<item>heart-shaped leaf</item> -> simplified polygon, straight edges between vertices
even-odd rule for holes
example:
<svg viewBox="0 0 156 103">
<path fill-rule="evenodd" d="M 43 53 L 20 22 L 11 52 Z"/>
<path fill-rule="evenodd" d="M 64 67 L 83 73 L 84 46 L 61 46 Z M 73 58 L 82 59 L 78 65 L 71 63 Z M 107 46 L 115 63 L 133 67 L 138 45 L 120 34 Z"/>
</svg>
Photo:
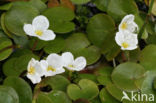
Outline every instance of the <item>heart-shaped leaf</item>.
<svg viewBox="0 0 156 103">
<path fill-rule="evenodd" d="M 90 1 L 91 0 L 70 0 L 75 4 L 84 4 Z"/>
<path fill-rule="evenodd" d="M 70 84 L 68 87 L 67 92 L 69 96 L 72 100 L 82 99 L 86 99 L 91 100 L 93 99 L 98 95 L 99 91 L 97 86 L 93 81 L 85 79 L 83 79 L 79 81 L 78 85 L 74 84 Z"/>
</svg>

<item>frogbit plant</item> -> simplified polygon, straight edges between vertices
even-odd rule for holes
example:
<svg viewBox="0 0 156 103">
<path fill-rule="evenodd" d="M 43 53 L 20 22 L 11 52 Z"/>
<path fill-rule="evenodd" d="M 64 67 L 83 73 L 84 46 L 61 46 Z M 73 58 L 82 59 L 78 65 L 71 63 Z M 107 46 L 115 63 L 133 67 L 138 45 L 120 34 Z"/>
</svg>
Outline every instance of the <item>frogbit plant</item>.
<svg viewBox="0 0 156 103">
<path fill-rule="evenodd" d="M 156 21 L 156 0 L 0 0 L 0 103 L 137 103 L 156 103 Z"/>
<path fill-rule="evenodd" d="M 46 59 L 47 60 L 42 60 L 40 61 L 36 60 L 33 58 L 29 61 L 27 69 L 28 73 L 27 71 L 27 77 L 31 80 L 33 84 L 39 83 L 41 81 L 41 77 L 44 76 L 46 77 L 51 76 L 55 76 L 56 74 L 60 74 L 64 72 L 65 72 L 65 71 L 64 67 L 70 70 L 71 71 L 79 71 L 83 70 L 86 66 L 87 62 L 86 64 L 86 59 L 83 57 L 82 56 L 77 58 L 74 60 L 73 54 L 69 52 L 66 52 L 62 54 L 62 56 L 59 55 L 55 53 L 50 54 Z"/>
<path fill-rule="evenodd" d="M 35 17 L 32 22 L 32 24 L 24 24 L 24 27 L 23 28 L 27 35 L 37 37 L 42 40 L 49 41 L 50 40 L 54 40 L 56 35 L 55 34 L 52 30 L 48 30 L 49 26 L 49 22 L 47 18 L 45 16 L 41 15 L 36 17 Z"/>
<path fill-rule="evenodd" d="M 137 31 L 135 30 L 138 30 L 138 26 L 134 21 L 134 15 L 130 14 L 131 15 L 126 15 L 122 20 L 119 26 L 119 32 L 116 33 L 115 40 L 118 45 L 121 46 L 122 51 L 123 50 L 133 50 L 137 48 L 138 42 L 138 37 L 137 39 L 138 34 L 133 33 Z"/>
</svg>

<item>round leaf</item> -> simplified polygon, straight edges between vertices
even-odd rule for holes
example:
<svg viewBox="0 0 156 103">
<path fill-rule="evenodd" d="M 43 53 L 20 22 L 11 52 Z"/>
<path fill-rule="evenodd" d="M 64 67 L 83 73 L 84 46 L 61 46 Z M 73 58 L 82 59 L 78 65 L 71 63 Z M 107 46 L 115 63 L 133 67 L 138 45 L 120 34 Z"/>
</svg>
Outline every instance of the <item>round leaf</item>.
<svg viewBox="0 0 156 103">
<path fill-rule="evenodd" d="M 54 8 L 50 8 L 44 11 L 43 14 L 44 15 L 49 19 L 50 25 L 50 29 L 54 31 L 54 32 L 61 33 L 65 33 L 70 32 L 75 29 L 75 24 L 72 22 L 70 21 L 73 20 L 75 16 L 73 11 L 71 9 L 64 7 L 52 7 Z"/>
<path fill-rule="evenodd" d="M 156 51 L 156 45 L 149 45 L 145 47 L 141 52 L 139 60 L 140 60 L 140 64 L 147 70 L 151 70 L 156 68 L 156 58 L 155 60 L 156 56 L 156 53 L 153 51 Z"/>
<path fill-rule="evenodd" d="M 14 89 L 10 87 L 4 86 L 0 86 L 0 103 L 19 103 L 19 99 L 18 95 Z"/>
<path fill-rule="evenodd" d="M 8 58 L 8 55 L 9 57 L 12 52 L 14 50 L 11 48 L 12 44 L 11 40 L 5 37 L 0 37 L 0 61 L 4 60 L 4 59 Z"/>
<path fill-rule="evenodd" d="M 32 103 L 32 92 L 30 87 L 27 83 L 27 82 L 22 79 L 18 77 L 11 77 L 11 76 L 7 78 L 4 80 L 4 85 L 9 86 L 15 89 L 18 94 L 19 98 L 19 103 Z"/>
<path fill-rule="evenodd" d="M 121 64 L 115 68 L 112 74 L 112 79 L 115 84 L 117 87 L 122 89 L 126 91 L 136 91 L 140 89 L 136 86 L 135 81 L 139 79 L 144 77 L 145 73 L 145 72 L 144 68 L 140 65 L 135 63 L 129 62 Z"/>
<path fill-rule="evenodd" d="M 10 32 L 15 34 L 19 36 L 25 35 L 25 33 L 23 29 L 24 24 L 31 23 L 32 23 L 33 18 L 39 14 L 38 10 L 27 3 L 25 2 L 17 2 L 13 4 L 12 8 L 8 11 L 7 12 L 5 16 L 5 23 L 6 27 Z"/>
</svg>

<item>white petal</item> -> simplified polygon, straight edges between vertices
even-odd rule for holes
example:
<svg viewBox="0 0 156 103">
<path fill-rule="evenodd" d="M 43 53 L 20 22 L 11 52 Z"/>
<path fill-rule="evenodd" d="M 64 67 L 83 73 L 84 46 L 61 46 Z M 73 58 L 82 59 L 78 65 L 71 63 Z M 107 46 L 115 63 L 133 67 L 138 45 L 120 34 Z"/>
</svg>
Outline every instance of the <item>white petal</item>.
<svg viewBox="0 0 156 103">
<path fill-rule="evenodd" d="M 86 59 L 83 57 L 78 57 L 77 59 L 76 57 L 74 64 L 76 72 L 77 71 L 79 71 L 85 68 L 87 64 Z"/>
<path fill-rule="evenodd" d="M 122 20 L 122 22 L 125 22 L 130 23 L 134 21 L 134 15 L 130 14 L 128 15 L 126 15 Z"/>
<path fill-rule="evenodd" d="M 65 72 L 65 69 L 63 68 L 57 68 L 56 70 L 56 74 L 60 74 Z"/>
<path fill-rule="evenodd" d="M 124 38 L 124 34 L 121 30 L 120 32 L 117 32 L 115 38 L 116 43 L 120 46 L 121 46 L 122 42 L 123 44 Z"/>
<path fill-rule="evenodd" d="M 49 65 L 53 67 L 54 68 L 62 68 L 63 67 L 63 63 L 62 58 L 60 55 L 53 53 L 54 54 L 50 54 L 47 58 L 46 61 L 47 59 L 48 65 Z"/>
<path fill-rule="evenodd" d="M 74 61 L 74 57 L 72 53 L 70 52 L 66 52 L 62 54 L 62 58 L 64 63 L 64 66 L 67 66 L 73 63 Z"/>
<path fill-rule="evenodd" d="M 39 83 L 41 81 L 41 77 L 38 75 L 31 75 L 27 74 L 27 77 L 31 80 L 33 84 Z"/>
<path fill-rule="evenodd" d="M 32 25 L 35 27 L 36 30 L 45 30 L 49 28 L 49 22 L 47 18 L 45 16 L 41 15 L 36 17 L 33 19 Z"/>
<path fill-rule="evenodd" d="M 24 27 L 23 28 L 26 34 L 30 36 L 35 36 L 35 28 L 30 24 L 24 24 Z"/>
<path fill-rule="evenodd" d="M 45 73 L 45 77 L 51 76 L 55 76 L 56 74 L 56 72 L 48 71 Z"/>
<path fill-rule="evenodd" d="M 33 57 L 29 62 L 27 68 L 28 71 L 30 67 L 33 66 L 34 67 L 37 61 L 37 59 L 36 61 Z"/>
<path fill-rule="evenodd" d="M 54 40 L 56 36 L 54 32 L 51 30 L 46 30 L 44 31 L 42 36 L 38 36 L 39 39 L 47 41 L 52 40 Z"/>
</svg>

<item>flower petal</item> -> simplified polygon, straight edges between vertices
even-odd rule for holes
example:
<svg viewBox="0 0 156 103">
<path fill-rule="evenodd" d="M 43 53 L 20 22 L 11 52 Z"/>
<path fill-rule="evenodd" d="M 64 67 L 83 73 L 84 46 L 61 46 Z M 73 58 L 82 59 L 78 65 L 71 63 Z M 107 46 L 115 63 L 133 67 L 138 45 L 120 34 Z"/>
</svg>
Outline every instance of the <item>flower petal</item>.
<svg viewBox="0 0 156 103">
<path fill-rule="evenodd" d="M 31 75 L 27 74 L 27 78 L 29 78 L 32 82 L 34 84 L 39 83 L 41 81 L 41 77 L 40 76 L 36 74 L 37 75 Z"/>
<path fill-rule="evenodd" d="M 120 46 L 121 46 L 122 42 L 123 44 L 124 38 L 124 34 L 121 30 L 120 32 L 117 32 L 115 38 L 116 43 Z"/>
<path fill-rule="evenodd" d="M 83 57 L 80 57 L 76 58 L 74 63 L 75 69 L 76 71 L 80 71 L 86 67 L 87 63 L 85 58 Z"/>
<path fill-rule="evenodd" d="M 70 52 L 66 52 L 62 54 L 62 58 L 64 63 L 64 66 L 68 66 L 69 64 L 73 64 L 74 61 L 74 57 L 72 53 Z"/>
<path fill-rule="evenodd" d="M 60 55 L 53 53 L 54 54 L 50 54 L 47 58 L 48 65 L 50 65 L 54 68 L 62 68 L 63 67 L 63 63 L 62 58 Z"/>
<path fill-rule="evenodd" d="M 33 19 L 32 25 L 35 27 L 36 30 L 45 30 L 49 28 L 49 22 L 47 18 L 45 16 L 41 15 L 36 17 Z"/>
<path fill-rule="evenodd" d="M 47 41 L 52 40 L 54 40 L 56 36 L 54 32 L 51 30 L 45 30 L 42 36 L 38 36 L 39 39 Z"/>
<path fill-rule="evenodd" d="M 65 72 L 65 69 L 63 68 L 57 68 L 56 70 L 56 74 L 60 74 Z"/>
<path fill-rule="evenodd" d="M 35 33 L 35 28 L 30 24 L 24 24 L 24 27 L 23 28 L 26 34 L 30 36 L 36 36 Z"/>
<path fill-rule="evenodd" d="M 130 23 L 134 21 L 134 15 L 130 14 L 128 15 L 127 15 L 122 19 L 122 23 L 125 22 L 129 24 Z"/>
</svg>

